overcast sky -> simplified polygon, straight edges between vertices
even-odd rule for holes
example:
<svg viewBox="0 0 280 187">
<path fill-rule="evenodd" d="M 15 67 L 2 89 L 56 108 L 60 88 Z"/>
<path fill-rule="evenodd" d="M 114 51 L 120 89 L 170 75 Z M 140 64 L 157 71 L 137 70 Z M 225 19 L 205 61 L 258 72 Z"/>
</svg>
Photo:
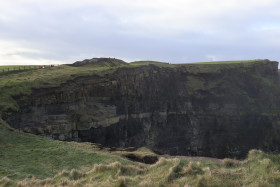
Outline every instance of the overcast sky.
<svg viewBox="0 0 280 187">
<path fill-rule="evenodd" d="M 280 1 L 274 0 L 152 0 L 0 0 L 0 65 L 27 64 L 70 63 L 88 58 L 99 57 L 113 57 L 122 59 L 129 62 L 136 60 L 152 60 L 176 63 L 227 60 L 267 59 L 280 61 Z"/>
</svg>

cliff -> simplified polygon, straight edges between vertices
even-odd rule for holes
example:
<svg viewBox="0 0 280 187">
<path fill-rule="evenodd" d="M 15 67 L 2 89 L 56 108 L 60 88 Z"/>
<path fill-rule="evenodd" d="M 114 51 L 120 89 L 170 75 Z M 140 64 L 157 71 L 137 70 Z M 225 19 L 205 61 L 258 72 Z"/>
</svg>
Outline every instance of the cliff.
<svg viewBox="0 0 280 187">
<path fill-rule="evenodd" d="M 212 64 L 189 64 L 173 65 L 152 63 L 148 65 L 125 65 L 103 75 L 82 76 L 66 82 L 57 87 L 33 89 L 29 96 L 19 95 L 15 97 L 19 105 L 19 111 L 9 113 L 5 120 L 13 127 L 28 132 L 46 136 L 56 139 L 71 141 L 89 141 L 112 147 L 138 147 L 145 146 L 153 150 L 174 155 L 195 155 L 217 157 L 244 157 L 250 149 L 256 148 L 271 152 L 279 152 L 280 144 L 280 123 L 279 108 L 280 94 L 278 74 L 278 63 L 267 60 L 260 60 L 251 62 Z M 78 68 L 82 68 L 83 64 Z"/>
</svg>

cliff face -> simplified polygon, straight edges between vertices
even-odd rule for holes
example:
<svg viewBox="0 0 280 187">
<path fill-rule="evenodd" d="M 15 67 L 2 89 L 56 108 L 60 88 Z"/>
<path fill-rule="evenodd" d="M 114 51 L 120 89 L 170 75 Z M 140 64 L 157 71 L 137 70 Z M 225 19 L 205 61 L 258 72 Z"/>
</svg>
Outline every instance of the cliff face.
<svg viewBox="0 0 280 187">
<path fill-rule="evenodd" d="M 18 97 L 20 108 L 19 112 L 10 114 L 6 120 L 13 127 L 36 134 L 43 135 L 62 140 L 89 141 L 112 147 L 135 147 L 146 146 L 152 149 L 174 155 L 196 155 L 218 157 L 244 157 L 249 149 L 258 148 L 268 151 L 279 151 L 280 145 L 280 133 L 278 67 L 278 62 L 263 61 L 249 65 L 237 64 L 211 65 L 193 65 L 169 67 L 160 67 L 153 65 L 130 68 L 121 68 L 113 73 L 102 76 L 81 77 L 55 88 L 33 90 L 32 95 L 26 99 Z"/>
</svg>

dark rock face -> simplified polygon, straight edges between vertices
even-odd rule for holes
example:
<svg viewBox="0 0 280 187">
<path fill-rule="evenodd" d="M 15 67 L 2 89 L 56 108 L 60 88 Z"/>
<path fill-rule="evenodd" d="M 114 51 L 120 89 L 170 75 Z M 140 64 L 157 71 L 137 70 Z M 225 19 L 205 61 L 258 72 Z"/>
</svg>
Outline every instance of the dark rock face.
<svg viewBox="0 0 280 187">
<path fill-rule="evenodd" d="M 240 64 L 222 65 L 217 68 L 212 65 L 196 66 L 198 65 L 181 66 L 170 68 L 157 67 L 152 65 L 132 68 L 121 68 L 111 74 L 103 76 L 82 77 L 64 84 L 57 88 L 33 90 L 32 95 L 26 100 L 20 102 L 20 111 L 12 114 L 7 118 L 7 122 L 13 127 L 29 132 L 62 140 L 89 141 L 112 147 L 136 147 L 145 146 L 149 148 L 173 155 L 193 155 L 217 157 L 245 157 L 249 149 L 256 148 L 271 152 L 279 152 L 280 144 L 279 90 L 277 62 L 264 61 L 247 67 Z"/>
</svg>

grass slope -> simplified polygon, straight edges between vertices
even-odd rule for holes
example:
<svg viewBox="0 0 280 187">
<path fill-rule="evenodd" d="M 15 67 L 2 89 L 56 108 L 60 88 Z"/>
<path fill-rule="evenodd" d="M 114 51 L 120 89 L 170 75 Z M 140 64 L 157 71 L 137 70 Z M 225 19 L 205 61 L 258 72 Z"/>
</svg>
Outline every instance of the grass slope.
<svg viewBox="0 0 280 187">
<path fill-rule="evenodd" d="M 66 65 L 55 67 L 43 69 L 38 69 L 18 71 L 14 71 L 7 73 L 0 73 L 0 114 L 10 109 L 11 110 L 17 111 L 18 107 L 17 103 L 12 96 L 21 95 L 27 95 L 31 94 L 31 88 L 53 87 L 58 86 L 63 83 L 67 81 L 81 76 L 98 75 L 103 75 L 107 73 L 111 72 L 117 69 L 119 67 L 112 67 L 108 64 L 97 65 L 93 64 L 89 64 L 81 67 L 74 67 Z M 124 65 L 120 65 L 120 67 Z"/>
<path fill-rule="evenodd" d="M 94 164 L 106 164 L 117 161 L 123 164 L 133 164 L 133 162 L 119 156 L 115 156 L 104 151 L 102 152 L 95 146 L 89 143 L 66 142 L 50 140 L 44 137 L 23 133 L 7 127 L 9 126 L 0 120 L 0 178 L 7 176 L 11 179 L 19 180 L 31 175 L 37 178 L 45 178 L 54 176 L 58 172 L 64 169 L 68 170 L 73 169 L 80 169 L 86 166 Z"/>
</svg>

